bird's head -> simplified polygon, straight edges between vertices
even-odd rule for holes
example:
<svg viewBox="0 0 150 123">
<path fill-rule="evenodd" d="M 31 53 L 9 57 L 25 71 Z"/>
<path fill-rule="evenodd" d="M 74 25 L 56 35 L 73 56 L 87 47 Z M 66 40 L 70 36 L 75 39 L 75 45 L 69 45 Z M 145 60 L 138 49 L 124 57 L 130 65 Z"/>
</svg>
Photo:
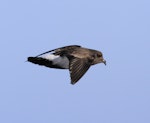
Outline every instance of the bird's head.
<svg viewBox="0 0 150 123">
<path fill-rule="evenodd" d="M 103 55 L 100 51 L 96 51 L 93 56 L 93 64 L 102 63 L 104 63 L 106 66 L 106 61 L 103 57 Z"/>
</svg>

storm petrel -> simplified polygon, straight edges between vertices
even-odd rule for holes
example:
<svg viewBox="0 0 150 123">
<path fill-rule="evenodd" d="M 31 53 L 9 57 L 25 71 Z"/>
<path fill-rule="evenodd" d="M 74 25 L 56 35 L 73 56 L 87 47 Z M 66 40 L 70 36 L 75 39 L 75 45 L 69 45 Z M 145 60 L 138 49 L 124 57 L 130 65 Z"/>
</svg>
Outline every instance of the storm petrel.
<svg viewBox="0 0 150 123">
<path fill-rule="evenodd" d="M 71 46 L 67 46 L 51 50 L 43 53 L 34 57 L 28 57 L 28 61 L 33 63 L 36 64 L 45 66 L 51 68 L 65 69 L 69 69 L 70 73 L 71 80 L 71 84 L 75 84 L 86 72 L 90 67 L 92 65 L 99 63 L 104 63 L 106 66 L 106 62 L 103 58 L 103 56 L 101 52 L 96 50 L 85 48 L 78 45 L 69 45 Z"/>
</svg>

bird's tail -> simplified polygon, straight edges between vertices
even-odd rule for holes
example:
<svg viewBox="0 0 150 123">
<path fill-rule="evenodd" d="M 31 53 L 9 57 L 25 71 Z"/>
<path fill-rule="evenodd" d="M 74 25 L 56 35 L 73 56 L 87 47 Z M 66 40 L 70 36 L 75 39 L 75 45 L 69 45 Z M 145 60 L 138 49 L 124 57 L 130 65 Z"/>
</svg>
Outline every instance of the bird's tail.
<svg viewBox="0 0 150 123">
<path fill-rule="evenodd" d="M 51 67 L 52 63 L 52 62 L 43 58 L 39 57 L 28 57 L 28 59 L 27 60 L 32 63 L 40 65 L 45 65 L 43 66 Z"/>
<path fill-rule="evenodd" d="M 29 62 L 40 65 L 52 68 L 56 68 L 63 69 L 65 68 L 62 68 L 59 66 L 58 65 L 54 65 L 52 61 L 41 57 L 28 57 L 27 60 Z"/>
</svg>

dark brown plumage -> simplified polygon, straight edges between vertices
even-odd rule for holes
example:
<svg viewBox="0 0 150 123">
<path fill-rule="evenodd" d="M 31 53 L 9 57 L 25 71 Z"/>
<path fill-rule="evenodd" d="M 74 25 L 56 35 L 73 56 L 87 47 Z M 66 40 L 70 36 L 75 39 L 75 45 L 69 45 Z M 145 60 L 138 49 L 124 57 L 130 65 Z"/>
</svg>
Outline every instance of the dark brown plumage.
<svg viewBox="0 0 150 123">
<path fill-rule="evenodd" d="M 84 48 L 78 45 L 69 45 L 71 46 L 67 46 L 63 47 L 48 51 L 37 56 L 33 57 L 28 57 L 28 61 L 33 63 L 36 64 L 37 64 L 52 68 L 67 69 L 69 69 L 70 73 L 71 80 L 71 84 L 75 84 L 86 72 L 90 67 L 92 65 L 99 63 L 104 63 L 106 66 L 106 62 L 103 58 L 103 56 L 101 52 L 96 50 Z M 52 54 L 49 54 L 50 53 Z"/>
</svg>

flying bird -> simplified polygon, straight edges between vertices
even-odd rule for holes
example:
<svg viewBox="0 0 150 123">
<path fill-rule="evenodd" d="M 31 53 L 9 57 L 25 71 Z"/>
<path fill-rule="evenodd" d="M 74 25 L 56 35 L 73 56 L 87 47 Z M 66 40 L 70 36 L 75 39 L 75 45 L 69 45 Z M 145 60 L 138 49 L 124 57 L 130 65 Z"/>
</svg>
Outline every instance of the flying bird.
<svg viewBox="0 0 150 123">
<path fill-rule="evenodd" d="M 28 61 L 33 63 L 36 64 L 44 66 L 51 68 L 64 69 L 69 69 L 71 81 L 71 84 L 75 84 L 87 71 L 90 67 L 92 65 L 94 65 L 100 63 L 104 63 L 106 66 L 106 60 L 104 60 L 102 52 L 92 49 L 85 48 L 78 45 L 72 45 L 68 46 L 62 47 L 45 52 L 34 57 L 28 57 Z"/>
</svg>

